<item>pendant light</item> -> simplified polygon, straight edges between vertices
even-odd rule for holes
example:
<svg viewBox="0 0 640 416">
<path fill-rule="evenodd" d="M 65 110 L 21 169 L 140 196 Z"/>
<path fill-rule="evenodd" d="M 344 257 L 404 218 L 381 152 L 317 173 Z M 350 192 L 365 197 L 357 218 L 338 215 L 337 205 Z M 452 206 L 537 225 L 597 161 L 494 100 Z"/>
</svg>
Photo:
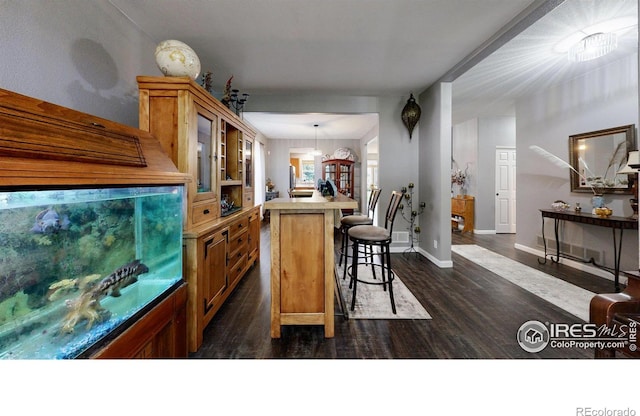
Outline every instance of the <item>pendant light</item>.
<svg viewBox="0 0 640 416">
<path fill-rule="evenodd" d="M 318 124 L 314 124 L 315 130 L 315 145 L 314 149 L 312 153 L 313 156 L 318 156 L 322 155 L 322 151 L 318 148 L 317 135 L 317 129 L 319 125 Z"/>
</svg>

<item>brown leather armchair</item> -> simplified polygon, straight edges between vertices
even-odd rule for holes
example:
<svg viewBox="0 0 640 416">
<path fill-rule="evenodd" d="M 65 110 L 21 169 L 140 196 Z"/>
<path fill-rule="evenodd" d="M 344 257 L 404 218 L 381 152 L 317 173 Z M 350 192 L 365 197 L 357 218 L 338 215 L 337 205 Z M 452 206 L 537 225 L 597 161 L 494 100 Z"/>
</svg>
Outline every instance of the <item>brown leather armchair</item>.
<svg viewBox="0 0 640 416">
<path fill-rule="evenodd" d="M 593 297 L 590 303 L 590 322 L 600 326 L 604 324 L 611 328 L 624 326 L 627 327 L 633 320 L 640 329 L 640 276 L 629 275 L 627 286 L 623 292 L 617 293 L 599 294 Z M 632 351 L 627 347 L 619 349 L 610 348 L 604 349 L 595 348 L 595 358 L 615 358 L 617 351 L 631 357 L 640 357 L 640 350 Z"/>
</svg>

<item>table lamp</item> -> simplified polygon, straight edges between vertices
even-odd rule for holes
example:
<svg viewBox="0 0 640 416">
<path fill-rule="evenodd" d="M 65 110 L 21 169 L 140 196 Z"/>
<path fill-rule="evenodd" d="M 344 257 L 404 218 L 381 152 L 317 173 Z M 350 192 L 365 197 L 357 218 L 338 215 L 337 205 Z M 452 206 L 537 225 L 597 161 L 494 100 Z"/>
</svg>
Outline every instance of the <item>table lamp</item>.
<svg viewBox="0 0 640 416">
<path fill-rule="evenodd" d="M 628 157 L 627 164 L 621 169 L 616 174 L 627 174 L 631 184 L 633 197 L 630 201 L 631 206 L 633 210 L 633 214 L 630 218 L 634 219 L 638 219 L 638 193 L 636 175 L 640 166 L 640 151 L 629 151 Z"/>
</svg>

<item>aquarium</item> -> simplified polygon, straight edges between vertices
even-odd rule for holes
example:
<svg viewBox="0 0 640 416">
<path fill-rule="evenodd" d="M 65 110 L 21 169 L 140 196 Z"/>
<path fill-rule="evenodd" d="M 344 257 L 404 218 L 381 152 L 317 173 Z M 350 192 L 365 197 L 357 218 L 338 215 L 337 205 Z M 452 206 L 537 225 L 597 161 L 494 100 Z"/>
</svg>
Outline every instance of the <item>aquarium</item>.
<svg viewBox="0 0 640 416">
<path fill-rule="evenodd" d="M 182 282 L 182 218 L 183 186 L 152 186 L 146 187 L 0 192 L 0 359 L 64 359 L 84 356 L 121 332 L 140 316 L 169 294 Z"/>
</svg>

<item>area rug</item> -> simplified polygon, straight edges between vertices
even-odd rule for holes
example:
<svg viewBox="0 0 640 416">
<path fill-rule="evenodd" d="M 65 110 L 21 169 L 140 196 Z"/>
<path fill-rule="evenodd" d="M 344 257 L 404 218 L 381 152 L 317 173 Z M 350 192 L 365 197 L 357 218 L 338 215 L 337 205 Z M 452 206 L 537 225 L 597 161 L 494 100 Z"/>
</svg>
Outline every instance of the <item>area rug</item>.
<svg viewBox="0 0 640 416">
<path fill-rule="evenodd" d="M 508 258 L 476 245 L 452 245 L 452 251 L 532 293 L 583 320 L 589 322 L 589 305 L 594 293 Z"/>
<path fill-rule="evenodd" d="M 349 319 L 414 319 L 421 320 L 432 319 L 428 312 L 403 283 L 397 274 L 393 282 L 393 290 L 397 313 L 393 315 L 388 289 L 385 292 L 382 285 L 370 285 L 358 282 L 355 309 L 351 311 L 352 291 L 349 287 L 349 275 L 343 280 L 343 268 L 336 266 L 336 279 L 339 283 L 339 287 L 343 302 L 345 317 Z M 359 279 L 372 279 L 371 267 L 359 266 L 358 271 Z M 381 279 L 378 268 L 376 274 L 378 279 Z"/>
</svg>

